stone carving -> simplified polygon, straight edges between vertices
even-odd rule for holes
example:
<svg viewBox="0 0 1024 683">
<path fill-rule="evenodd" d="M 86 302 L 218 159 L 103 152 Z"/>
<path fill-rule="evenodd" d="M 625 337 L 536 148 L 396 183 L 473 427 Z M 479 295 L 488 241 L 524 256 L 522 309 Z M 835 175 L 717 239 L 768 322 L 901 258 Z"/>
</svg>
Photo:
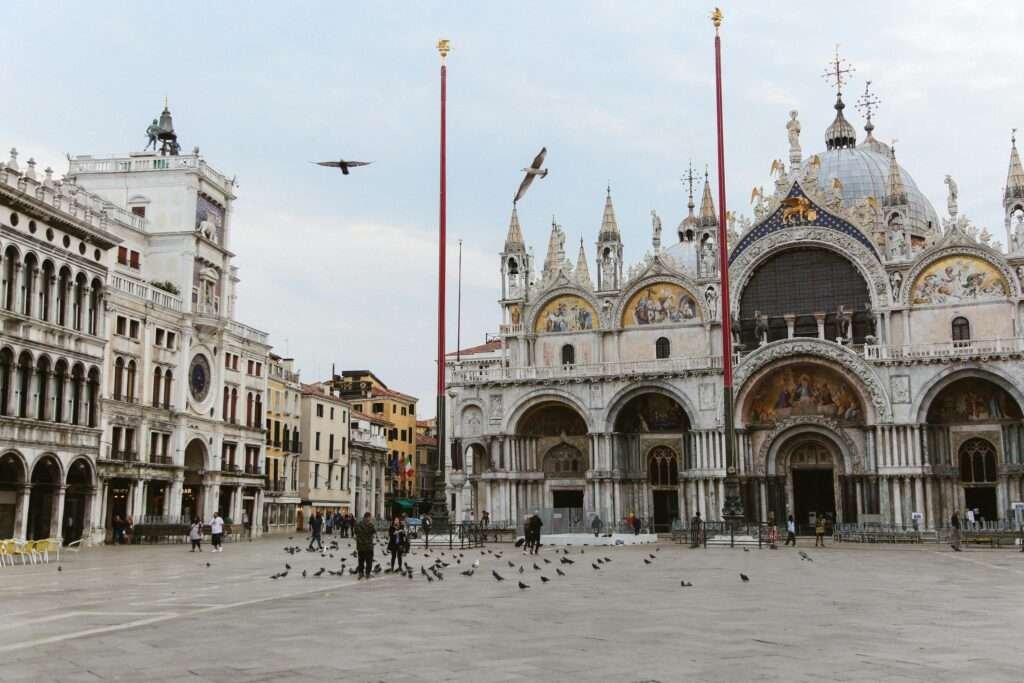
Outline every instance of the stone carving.
<svg viewBox="0 0 1024 683">
<path fill-rule="evenodd" d="M 659 252 L 661 248 L 661 241 L 662 223 L 660 218 L 657 214 L 655 210 L 651 209 L 652 225 L 652 245 L 655 253 Z"/>
<path fill-rule="evenodd" d="M 969 256 L 950 255 L 933 261 L 918 273 L 910 290 L 910 302 L 916 304 L 936 304 L 1006 297 L 1011 290 L 1002 272 L 985 259 Z"/>
<path fill-rule="evenodd" d="M 499 421 L 503 415 L 503 398 L 501 394 L 490 394 L 490 405 L 489 416 L 492 421 Z"/>
<path fill-rule="evenodd" d="M 483 414 L 480 408 L 475 406 L 470 406 L 463 410 L 462 421 L 463 434 L 466 436 L 478 436 L 482 433 Z"/>
<path fill-rule="evenodd" d="M 701 275 L 706 276 L 714 274 L 717 269 L 717 250 L 713 241 L 709 238 L 702 243 L 701 250 Z"/>
<path fill-rule="evenodd" d="M 796 356 L 805 355 L 817 357 L 836 363 L 844 368 L 857 378 L 870 397 L 879 421 L 885 421 L 892 415 L 888 397 L 875 373 L 860 356 L 847 348 L 830 342 L 809 338 L 799 338 L 773 342 L 745 356 L 736 369 L 735 385 L 740 392 L 746 381 L 762 368 L 773 362 L 780 360 L 793 360 Z"/>
<path fill-rule="evenodd" d="M 717 307 L 717 289 L 712 285 L 708 285 L 704 293 L 708 308 L 708 310 L 714 312 Z"/>
<path fill-rule="evenodd" d="M 958 185 L 952 177 L 951 175 L 947 174 L 944 181 L 948 188 L 947 205 L 949 215 L 954 218 L 958 215 Z"/>
<path fill-rule="evenodd" d="M 890 282 L 892 289 L 893 301 L 898 299 L 902 281 L 902 276 L 900 272 L 896 271 L 890 274 Z"/>
<path fill-rule="evenodd" d="M 911 403 L 911 398 L 910 377 L 907 375 L 895 375 L 890 378 L 890 385 L 892 400 L 894 404 L 907 404 Z"/>
<path fill-rule="evenodd" d="M 784 224 L 798 223 L 808 223 L 817 220 L 818 215 L 812 203 L 808 198 L 801 196 L 793 196 L 782 200 L 781 205 L 783 208 L 781 219 Z"/>
<path fill-rule="evenodd" d="M 741 323 L 737 309 L 730 310 L 730 333 L 734 349 L 740 350 L 741 346 Z"/>
<path fill-rule="evenodd" d="M 1018 207 L 1014 211 L 1012 216 L 1013 222 L 1012 228 L 1008 225 L 1008 230 L 1009 244 L 1011 253 L 1017 253 L 1024 250 L 1024 210 Z"/>
<path fill-rule="evenodd" d="M 757 310 L 754 315 L 755 319 L 755 336 L 762 347 L 768 343 L 768 334 L 769 330 L 768 321 L 768 316 L 759 310 Z"/>
<path fill-rule="evenodd" d="M 852 336 L 852 313 L 845 305 L 841 304 L 838 309 L 836 315 L 836 320 L 838 327 L 840 336 L 843 341 L 851 340 Z"/>
</svg>

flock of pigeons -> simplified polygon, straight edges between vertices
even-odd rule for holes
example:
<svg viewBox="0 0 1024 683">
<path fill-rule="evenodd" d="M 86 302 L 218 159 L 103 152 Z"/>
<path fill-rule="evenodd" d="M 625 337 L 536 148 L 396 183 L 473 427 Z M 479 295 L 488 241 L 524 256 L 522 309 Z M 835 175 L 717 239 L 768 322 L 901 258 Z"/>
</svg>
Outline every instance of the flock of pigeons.
<svg viewBox="0 0 1024 683">
<path fill-rule="evenodd" d="M 585 548 L 574 549 L 566 548 L 553 548 L 552 555 L 528 555 L 530 560 L 517 563 L 505 557 L 507 550 L 494 550 L 481 547 L 479 557 L 470 560 L 463 551 L 418 548 L 406 556 L 404 566 L 393 574 L 413 581 L 416 572 L 409 562 L 421 550 L 422 558 L 418 572 L 428 583 L 445 581 L 445 571 L 454 566 L 462 577 L 473 577 L 483 562 L 495 562 L 499 565 L 490 569 L 491 576 L 499 584 L 509 579 L 497 569 L 511 573 L 516 579 L 519 590 L 524 591 L 532 587 L 525 579 L 536 576 L 543 585 L 553 580 L 549 573 L 553 571 L 558 577 L 566 577 L 578 562 L 585 564 L 588 560 L 593 571 L 601 571 L 613 562 L 613 558 L 603 553 L 612 549 L 604 547 L 590 548 L 592 555 L 588 556 Z M 284 547 L 284 552 L 291 556 L 318 553 L 322 559 L 339 559 L 339 567 L 333 570 L 323 566 L 314 571 L 302 569 L 301 578 L 319 578 L 325 575 L 337 577 L 357 574 L 356 566 L 346 566 L 350 558 L 358 558 L 350 540 L 343 550 L 338 540 L 333 540 L 320 550 L 291 545 Z M 656 548 L 641 558 L 644 565 L 652 565 L 658 560 L 661 547 Z M 289 576 L 293 566 L 286 561 L 284 570 L 268 576 L 273 580 L 280 580 Z M 376 561 L 371 570 L 373 575 L 393 573 Z M 799 551 L 801 560 L 813 562 L 812 558 L 804 551 Z M 693 588 L 693 583 L 684 579 L 679 582 L 682 588 Z M 739 578 L 744 583 L 750 582 L 750 577 L 741 571 Z M 387 558 L 386 545 L 382 544 L 380 549 Z"/>
</svg>

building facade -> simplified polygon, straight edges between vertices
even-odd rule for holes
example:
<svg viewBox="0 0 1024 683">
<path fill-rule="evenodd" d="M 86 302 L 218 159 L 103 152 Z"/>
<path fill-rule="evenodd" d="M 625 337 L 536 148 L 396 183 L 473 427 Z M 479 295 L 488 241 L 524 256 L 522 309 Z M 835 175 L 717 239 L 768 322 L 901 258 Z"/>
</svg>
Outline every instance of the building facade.
<svg viewBox="0 0 1024 683">
<path fill-rule="evenodd" d="M 373 372 L 366 370 L 350 370 L 334 376 L 332 383 L 333 391 L 352 403 L 354 410 L 392 423 L 387 436 L 388 452 L 387 482 L 385 488 L 386 501 L 385 506 L 390 514 L 415 511 L 417 507 L 416 467 L 415 462 L 416 398 L 389 388 Z"/>
<path fill-rule="evenodd" d="M 299 466 L 299 479 L 298 488 L 302 507 L 297 526 L 303 528 L 310 515 L 319 512 L 326 514 L 337 512 L 351 513 L 352 499 L 351 481 L 348 475 L 350 434 L 350 404 L 331 394 L 329 384 L 305 384 L 302 389 L 301 404 L 300 440 L 302 451 Z"/>
<path fill-rule="evenodd" d="M 746 519 L 779 523 L 792 513 L 803 528 L 822 513 L 840 522 L 944 527 L 954 513 L 972 508 L 987 520 L 1007 520 L 1013 502 L 1024 499 L 1024 327 L 1021 320 L 1024 273 L 1024 174 L 1014 140 L 1003 195 L 1007 249 L 959 212 L 956 180 L 947 176 L 947 215 L 942 219 L 897 160 L 896 149 L 875 139 L 870 114 L 861 137 L 846 120 L 840 95 L 821 152 L 803 155 L 796 111 L 790 116 L 788 161 L 773 161 L 771 188 L 753 190 L 754 220 L 735 218 L 728 229 L 731 313 L 734 333 L 737 449 Z M 707 179 L 698 211 L 691 182 L 689 210 L 673 236 L 662 236 L 661 218 L 652 211 L 651 248 L 628 269 L 610 192 L 598 230 L 593 278 L 582 241 L 575 265 L 565 257 L 565 232 L 553 224 L 546 259 L 535 269 L 514 209 L 501 258 L 501 361 L 484 363 L 449 359 L 451 441 L 447 483 L 455 514 L 490 512 L 492 519 L 515 520 L 536 507 L 595 512 L 609 521 L 637 513 L 659 530 L 700 510 L 705 519 L 721 519 L 725 473 L 722 380 L 718 220 Z"/>
<path fill-rule="evenodd" d="M 101 501 L 96 526 L 109 539 L 112 519 L 131 517 L 135 522 L 208 518 L 217 510 L 237 525 L 247 520 L 258 534 L 261 527 L 264 446 L 263 403 L 266 393 L 267 335 L 233 319 L 239 279 L 231 250 L 234 181 L 214 169 L 197 153 L 179 154 L 170 112 L 165 108 L 160 119 L 161 135 L 175 144 L 162 150 L 109 157 L 79 156 L 71 158 L 66 182 L 98 196 L 97 210 L 123 217 L 107 224 L 119 241 L 107 283 L 103 322 L 109 341 L 105 350 L 102 390 L 102 439 L 98 461 Z"/>
<path fill-rule="evenodd" d="M 101 392 L 106 378 L 104 358 L 107 352 L 106 281 L 119 239 L 111 230 L 132 217 L 72 183 L 56 181 L 49 167 L 40 175 L 32 158 L 21 166 L 13 148 L 8 161 L 0 167 L 0 412 L 0 534 L 1 538 L 91 540 L 102 526 L 96 462 L 101 453 Z"/>
<path fill-rule="evenodd" d="M 300 438 L 302 388 L 298 371 L 294 367 L 294 360 L 270 353 L 268 358 L 266 432 L 266 479 L 264 492 L 263 529 L 266 532 L 295 530 L 296 526 L 296 514 L 301 504 L 298 490 L 299 466 L 302 451 Z"/>
<path fill-rule="evenodd" d="M 350 469 L 353 514 L 359 519 L 368 511 L 376 519 L 383 518 L 385 513 L 385 484 L 387 480 L 388 458 L 387 436 L 393 424 L 386 420 L 352 410 L 350 417 L 350 428 L 351 446 Z"/>
</svg>

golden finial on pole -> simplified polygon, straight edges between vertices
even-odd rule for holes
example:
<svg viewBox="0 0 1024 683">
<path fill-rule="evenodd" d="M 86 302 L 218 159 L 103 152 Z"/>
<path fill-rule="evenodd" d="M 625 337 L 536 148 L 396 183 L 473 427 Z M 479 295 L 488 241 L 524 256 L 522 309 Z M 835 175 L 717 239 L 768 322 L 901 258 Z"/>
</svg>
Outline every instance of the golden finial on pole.
<svg viewBox="0 0 1024 683">
<path fill-rule="evenodd" d="M 447 56 L 451 49 L 450 45 L 450 41 L 447 39 L 440 39 L 437 43 L 437 48 L 440 54 L 442 63 L 444 63 Z"/>
<path fill-rule="evenodd" d="M 715 7 L 710 17 L 716 30 L 716 35 L 719 31 L 719 29 L 723 19 L 723 15 L 719 7 Z"/>
</svg>

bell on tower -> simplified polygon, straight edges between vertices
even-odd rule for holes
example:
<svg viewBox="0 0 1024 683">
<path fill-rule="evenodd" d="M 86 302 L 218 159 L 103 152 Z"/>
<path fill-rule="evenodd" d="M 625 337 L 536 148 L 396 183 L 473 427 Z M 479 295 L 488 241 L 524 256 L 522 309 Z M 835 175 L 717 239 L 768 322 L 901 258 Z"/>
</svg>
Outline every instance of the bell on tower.
<svg viewBox="0 0 1024 683">
<path fill-rule="evenodd" d="M 501 255 L 502 261 L 501 267 L 503 286 L 503 300 L 522 300 L 525 296 L 529 280 L 528 276 L 529 262 L 516 209 L 514 206 L 512 213 L 503 251 Z"/>
<path fill-rule="evenodd" d="M 160 154 L 165 156 L 169 155 L 176 156 L 180 153 L 180 148 L 174 128 L 172 116 L 169 110 L 167 99 L 165 97 L 165 106 L 160 115 L 159 120 L 155 119 L 147 128 L 146 133 L 148 140 L 146 150 L 151 146 L 156 151 L 158 141 L 160 144 Z"/>
<path fill-rule="evenodd" d="M 623 247 L 611 198 L 609 185 L 607 191 L 601 226 L 597 243 L 597 291 L 614 291 L 621 288 Z"/>
</svg>

